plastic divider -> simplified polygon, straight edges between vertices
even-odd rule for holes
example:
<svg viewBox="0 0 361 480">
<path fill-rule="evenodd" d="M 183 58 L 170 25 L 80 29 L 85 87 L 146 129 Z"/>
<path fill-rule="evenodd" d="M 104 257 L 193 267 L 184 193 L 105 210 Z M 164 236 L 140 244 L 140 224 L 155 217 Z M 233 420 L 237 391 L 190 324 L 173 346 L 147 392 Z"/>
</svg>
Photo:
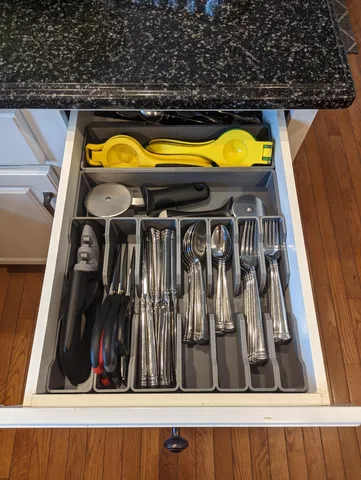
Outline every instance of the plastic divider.
<svg viewBox="0 0 361 480">
<path fill-rule="evenodd" d="M 250 386 L 250 368 L 247 356 L 246 330 L 245 321 L 243 314 L 235 314 L 236 332 L 234 333 L 216 337 L 216 344 L 217 366 L 218 375 L 217 382 L 217 390 L 221 392 L 244 392 L 248 390 Z"/>
<path fill-rule="evenodd" d="M 289 393 L 299 392 L 299 393 L 307 391 L 308 387 L 306 368 L 301 356 L 301 352 L 299 336 L 297 325 L 297 320 L 293 314 L 288 314 L 288 323 L 292 337 L 292 341 L 287 344 L 275 344 L 275 349 L 277 361 L 279 366 L 280 378 L 280 382 L 279 391 Z"/>
<path fill-rule="evenodd" d="M 250 364 L 250 390 L 253 392 L 263 392 L 263 393 L 276 391 L 279 387 L 280 383 L 280 375 L 275 350 L 275 345 L 273 339 L 273 333 L 272 320 L 268 314 L 264 314 L 263 319 L 264 333 L 269 357 L 267 362 L 263 365 L 258 365 Z"/>
<path fill-rule="evenodd" d="M 210 340 L 208 345 L 190 345 L 182 342 L 181 347 L 181 353 L 182 373 L 180 389 L 184 392 L 210 392 L 215 390 L 217 383 L 217 369 L 216 346 L 215 323 L 214 315 L 210 314 L 208 316 L 210 331 Z M 185 326 L 185 318 L 183 314 L 182 319 L 182 339 Z"/>
</svg>

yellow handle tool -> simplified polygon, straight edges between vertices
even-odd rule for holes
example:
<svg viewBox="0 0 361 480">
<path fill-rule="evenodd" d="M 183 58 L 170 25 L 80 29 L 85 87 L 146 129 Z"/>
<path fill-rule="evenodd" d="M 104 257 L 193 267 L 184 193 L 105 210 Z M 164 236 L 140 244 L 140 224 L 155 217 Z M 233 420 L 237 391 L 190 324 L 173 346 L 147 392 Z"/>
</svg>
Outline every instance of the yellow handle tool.
<svg viewBox="0 0 361 480">
<path fill-rule="evenodd" d="M 222 134 L 218 139 L 207 142 L 183 142 L 176 140 L 160 139 L 152 140 L 147 147 L 147 150 L 157 154 L 190 155 L 197 155 L 201 157 L 212 161 L 220 167 L 246 167 L 256 164 L 270 165 L 272 160 L 272 152 L 273 142 L 267 141 L 257 141 L 246 131 L 239 129 L 233 129 Z"/>
<path fill-rule="evenodd" d="M 144 149 L 138 141 L 131 137 L 124 135 L 119 135 L 111 138 L 106 142 L 102 144 L 86 144 L 86 158 L 89 165 L 96 166 L 102 166 L 108 168 L 147 168 L 162 165 L 175 165 L 203 167 L 213 167 L 210 160 L 198 156 L 173 154 L 165 155 L 152 153 Z"/>
</svg>

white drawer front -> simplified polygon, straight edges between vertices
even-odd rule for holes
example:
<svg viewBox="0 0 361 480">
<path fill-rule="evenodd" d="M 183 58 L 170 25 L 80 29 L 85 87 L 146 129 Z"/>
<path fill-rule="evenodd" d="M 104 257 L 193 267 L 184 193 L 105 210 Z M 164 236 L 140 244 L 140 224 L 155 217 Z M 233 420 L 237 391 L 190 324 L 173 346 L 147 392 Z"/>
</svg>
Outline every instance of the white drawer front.
<svg viewBox="0 0 361 480">
<path fill-rule="evenodd" d="M 330 407 L 328 391 L 313 300 L 295 187 L 285 119 L 282 111 L 264 111 L 264 121 L 270 124 L 275 144 L 275 164 L 281 208 L 287 226 L 287 246 L 291 272 L 290 284 L 287 292 L 288 302 L 297 319 L 302 355 L 306 366 L 309 388 L 307 393 L 233 393 L 109 394 L 90 393 L 86 395 L 72 394 L 46 394 L 46 372 L 53 353 L 61 291 L 68 247 L 67 237 L 69 222 L 73 215 L 80 165 L 84 129 L 92 120 L 92 114 L 88 112 L 72 113 L 70 120 L 52 233 L 41 301 L 23 406 L 19 415 L 7 409 L 8 415 L 0 414 L 0 425 L 65 425 L 124 426 L 185 425 L 231 426 L 252 425 L 350 425 L 361 423 L 361 408 L 351 407 Z"/>
</svg>

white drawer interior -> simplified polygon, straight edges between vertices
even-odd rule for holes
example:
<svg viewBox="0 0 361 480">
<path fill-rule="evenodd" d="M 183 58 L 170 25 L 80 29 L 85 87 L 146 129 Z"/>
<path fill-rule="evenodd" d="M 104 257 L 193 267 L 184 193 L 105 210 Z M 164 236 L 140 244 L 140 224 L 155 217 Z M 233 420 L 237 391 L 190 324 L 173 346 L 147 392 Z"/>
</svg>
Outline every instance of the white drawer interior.
<svg viewBox="0 0 361 480">
<path fill-rule="evenodd" d="M 161 393 L 145 394 L 89 393 L 80 395 L 73 393 L 47 393 L 47 381 L 49 366 L 53 357 L 56 338 L 60 300 L 69 249 L 68 236 L 70 222 L 73 217 L 84 215 L 79 197 L 80 176 L 86 177 L 87 182 L 94 183 L 109 181 L 135 185 L 140 185 L 146 181 L 158 186 L 189 181 L 189 172 L 183 168 L 181 172 L 171 169 L 165 173 L 156 169 L 145 176 L 136 172 L 102 170 L 81 172 L 81 162 L 85 127 L 93 121 L 92 112 L 73 112 L 70 119 L 56 210 L 43 289 L 26 388 L 24 404 L 31 406 L 175 406 L 198 406 L 207 404 L 223 406 L 325 405 L 329 403 L 326 379 L 313 301 L 290 155 L 285 120 L 282 111 L 264 111 L 264 122 L 269 124 L 275 144 L 275 173 L 261 169 L 244 171 L 234 169 L 208 172 L 202 169 L 192 172 L 191 181 L 204 181 L 219 192 L 217 200 L 243 193 L 255 193 L 266 199 L 271 215 L 282 213 L 287 229 L 287 249 L 290 271 L 290 279 L 286 294 L 287 310 L 293 313 L 296 320 L 301 354 L 305 366 L 308 388 L 306 393 L 257 393 L 247 392 L 233 393 L 223 392 L 201 393 Z M 214 208 L 211 203 L 207 208 Z"/>
</svg>

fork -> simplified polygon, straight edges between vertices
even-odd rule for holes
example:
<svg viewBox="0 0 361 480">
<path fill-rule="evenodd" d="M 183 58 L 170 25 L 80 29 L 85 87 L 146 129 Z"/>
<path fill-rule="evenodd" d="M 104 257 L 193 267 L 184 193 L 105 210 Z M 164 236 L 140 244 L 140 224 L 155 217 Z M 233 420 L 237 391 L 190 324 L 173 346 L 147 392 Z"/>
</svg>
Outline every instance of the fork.
<svg viewBox="0 0 361 480">
<path fill-rule="evenodd" d="M 269 282 L 268 293 L 270 314 L 273 324 L 273 334 L 275 343 L 281 344 L 290 341 L 292 337 L 290 333 L 287 320 L 287 316 L 278 266 L 278 261 L 281 257 L 282 253 L 282 247 L 280 239 L 279 222 L 278 218 L 270 220 L 264 220 L 264 242 L 263 240 L 265 258 L 268 260 L 269 266 L 268 272 Z"/>
<path fill-rule="evenodd" d="M 255 239 L 256 235 L 255 224 L 255 220 L 247 220 L 240 228 L 241 243 L 240 248 L 240 258 L 241 266 L 245 272 L 243 279 L 244 283 L 244 309 L 247 325 L 248 360 L 252 364 L 257 364 L 266 363 L 268 356 L 264 336 L 262 321 L 262 315 L 261 311 L 256 270 L 258 263 L 257 251 Z"/>
</svg>

